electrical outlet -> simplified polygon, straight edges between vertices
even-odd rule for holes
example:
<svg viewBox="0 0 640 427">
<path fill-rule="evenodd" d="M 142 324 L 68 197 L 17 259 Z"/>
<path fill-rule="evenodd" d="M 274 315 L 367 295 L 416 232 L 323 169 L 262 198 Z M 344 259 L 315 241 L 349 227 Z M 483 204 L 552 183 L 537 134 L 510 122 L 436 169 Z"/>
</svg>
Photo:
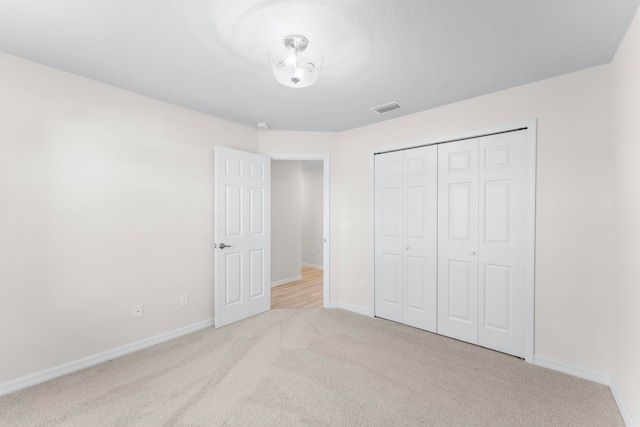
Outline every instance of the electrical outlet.
<svg viewBox="0 0 640 427">
<path fill-rule="evenodd" d="M 189 304 L 189 294 L 184 294 L 180 296 L 180 306 L 183 307 L 188 306 Z"/>
<path fill-rule="evenodd" d="M 362 291 L 366 291 L 366 281 L 362 280 L 360 283 L 360 290 Z"/>
<path fill-rule="evenodd" d="M 133 318 L 142 318 L 143 316 L 143 304 L 138 304 L 133 306 Z"/>
</svg>

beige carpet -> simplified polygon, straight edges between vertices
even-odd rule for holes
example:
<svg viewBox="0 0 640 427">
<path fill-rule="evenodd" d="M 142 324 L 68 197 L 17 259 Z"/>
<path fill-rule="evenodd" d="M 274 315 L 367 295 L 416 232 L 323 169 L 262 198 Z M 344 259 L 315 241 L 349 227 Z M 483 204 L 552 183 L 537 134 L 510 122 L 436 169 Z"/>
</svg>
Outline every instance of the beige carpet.
<svg viewBox="0 0 640 427">
<path fill-rule="evenodd" d="M 624 426 L 608 387 L 534 366 L 509 356 L 380 319 L 375 319 L 336 309 L 303 309 L 299 310 L 274 310 L 218 330 L 208 329 L 0 398 L 0 426 L 269 426 L 339 425 L 344 426 Z"/>
</svg>

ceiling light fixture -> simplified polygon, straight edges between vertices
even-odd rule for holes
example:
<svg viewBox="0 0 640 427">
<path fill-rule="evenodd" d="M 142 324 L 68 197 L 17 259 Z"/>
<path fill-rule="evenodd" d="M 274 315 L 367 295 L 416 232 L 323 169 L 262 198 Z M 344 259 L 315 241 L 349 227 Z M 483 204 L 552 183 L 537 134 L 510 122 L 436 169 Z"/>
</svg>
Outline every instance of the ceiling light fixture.
<svg viewBox="0 0 640 427">
<path fill-rule="evenodd" d="M 286 86 L 297 88 L 301 88 L 309 86 L 317 80 L 323 61 L 323 54 L 320 48 L 305 37 L 297 34 L 292 34 L 272 45 L 269 51 L 269 59 L 275 78 L 281 83 Z"/>
</svg>

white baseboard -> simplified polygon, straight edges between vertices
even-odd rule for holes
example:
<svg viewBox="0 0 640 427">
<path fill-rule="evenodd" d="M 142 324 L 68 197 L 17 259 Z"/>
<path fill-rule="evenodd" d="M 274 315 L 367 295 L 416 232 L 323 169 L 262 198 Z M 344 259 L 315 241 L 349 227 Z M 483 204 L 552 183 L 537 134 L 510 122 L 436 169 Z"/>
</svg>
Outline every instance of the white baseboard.
<svg viewBox="0 0 640 427">
<path fill-rule="evenodd" d="M 370 310 L 368 308 L 364 308 L 351 305 L 346 303 L 336 302 L 331 302 L 329 306 L 331 308 L 338 308 L 353 312 L 359 314 L 369 316 L 371 316 Z"/>
<path fill-rule="evenodd" d="M 12 380 L 0 384 L 0 396 L 8 394 L 76 371 L 105 362 L 124 355 L 179 337 L 214 325 L 214 319 L 210 319 L 196 323 L 119 347 L 73 361 Z"/>
<path fill-rule="evenodd" d="M 579 367 L 548 359 L 535 356 L 534 361 L 535 365 L 547 368 L 609 386 L 617 406 L 625 423 L 626 427 L 636 427 L 631 415 L 630 411 L 623 397 L 617 388 L 616 384 L 611 375 L 600 371 Z"/>
<path fill-rule="evenodd" d="M 302 275 L 297 275 L 299 276 L 295 276 L 280 280 L 271 282 L 271 286 L 272 288 L 278 286 L 297 281 L 302 280 Z"/>
<path fill-rule="evenodd" d="M 579 367 L 550 359 L 534 356 L 534 363 L 535 365 L 547 368 L 592 381 L 602 384 L 609 385 L 611 380 L 610 375 L 600 371 Z"/>
<path fill-rule="evenodd" d="M 301 263 L 301 265 L 305 267 L 317 269 L 322 270 L 324 269 L 322 265 L 318 265 L 307 263 Z"/>
<path fill-rule="evenodd" d="M 612 377 L 609 385 L 611 390 L 624 422 L 625 422 L 626 427 L 637 427 L 633 420 L 628 406 L 626 402 L 619 391 L 613 378 Z"/>
</svg>

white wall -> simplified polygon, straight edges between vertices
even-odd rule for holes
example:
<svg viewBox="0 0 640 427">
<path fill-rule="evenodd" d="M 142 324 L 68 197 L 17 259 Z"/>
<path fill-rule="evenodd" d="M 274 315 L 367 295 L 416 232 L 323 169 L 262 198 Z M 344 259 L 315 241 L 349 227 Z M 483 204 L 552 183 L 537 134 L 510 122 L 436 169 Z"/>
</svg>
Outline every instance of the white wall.
<svg viewBox="0 0 640 427">
<path fill-rule="evenodd" d="M 614 274 L 615 279 L 614 292 L 613 333 L 613 379 L 626 404 L 636 425 L 640 426 L 640 226 L 640 13 L 637 13 L 623 41 L 619 47 L 612 64 L 614 88 L 614 123 L 615 207 L 613 221 L 615 225 Z"/>
<path fill-rule="evenodd" d="M 272 286 L 301 279 L 301 161 L 285 160 L 272 160 L 271 165 L 271 279 Z"/>
<path fill-rule="evenodd" d="M 218 144 L 253 152 L 257 151 L 257 133 L 252 129 L 144 97 L 0 53 L 0 237 L 0 383 L 213 317 L 213 146 Z M 145 318 L 132 320 L 132 304 L 145 303 Z M 190 306 L 179 307 L 179 294 L 190 293 Z"/>
<path fill-rule="evenodd" d="M 301 204 L 302 226 L 302 263 L 310 266 L 323 267 L 323 261 L 323 167 L 316 167 L 302 170 L 302 199 Z"/>
<path fill-rule="evenodd" d="M 610 373 L 611 366 L 612 300 L 612 189 L 611 110 L 610 67 L 601 66 L 364 127 L 338 134 L 338 155 L 332 164 L 332 227 L 340 255 L 332 258 L 332 270 L 339 278 L 340 302 L 370 310 L 371 232 L 370 152 L 374 148 L 530 119 L 538 119 L 536 294 L 536 356 Z M 336 150 L 335 145 L 327 144 L 324 150 L 316 134 L 267 132 L 260 137 L 260 151 L 296 152 L 306 145 L 307 137 L 314 140 L 307 144 L 322 151 Z M 360 280 L 368 281 L 367 292 L 359 289 Z"/>
</svg>

